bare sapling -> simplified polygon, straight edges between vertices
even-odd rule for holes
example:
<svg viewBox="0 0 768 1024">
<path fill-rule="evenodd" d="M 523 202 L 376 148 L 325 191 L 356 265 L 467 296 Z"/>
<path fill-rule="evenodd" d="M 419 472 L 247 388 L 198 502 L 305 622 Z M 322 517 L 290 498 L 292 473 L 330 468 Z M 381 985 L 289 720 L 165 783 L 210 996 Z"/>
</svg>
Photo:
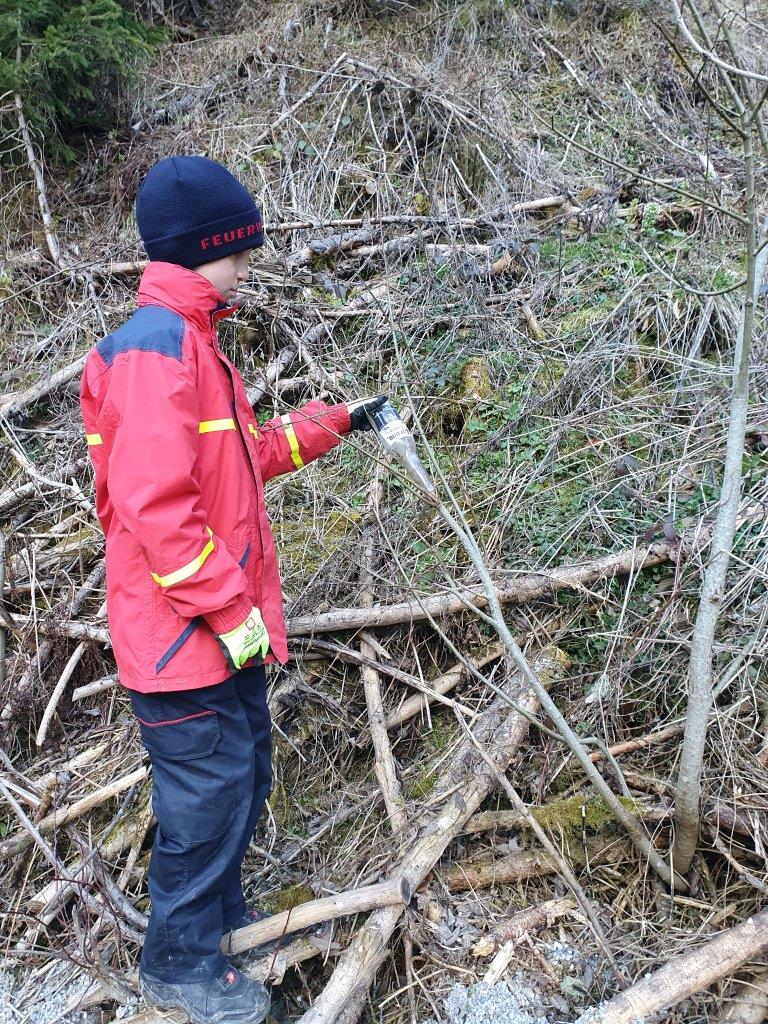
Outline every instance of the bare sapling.
<svg viewBox="0 0 768 1024">
<path fill-rule="evenodd" d="M 742 489 L 742 468 L 749 403 L 750 351 L 755 335 L 755 306 L 768 261 L 765 225 L 761 228 L 755 186 L 755 146 L 759 140 L 758 127 L 766 95 L 764 88 L 755 88 L 748 69 L 724 63 L 715 57 L 702 15 L 692 0 L 685 5 L 703 44 L 697 44 L 681 10 L 673 0 L 675 18 L 681 30 L 703 58 L 714 65 L 734 108 L 728 122 L 738 134 L 742 151 L 746 211 L 745 240 L 746 273 L 738 330 L 734 343 L 731 393 L 723 474 L 709 560 L 704 574 L 692 637 L 688 674 L 688 698 L 685 729 L 676 784 L 675 829 L 673 860 L 676 871 L 685 874 L 690 866 L 698 844 L 701 819 L 701 784 L 708 725 L 713 696 L 713 646 L 726 588 L 726 575 L 731 558 Z M 713 2 L 713 15 L 720 16 L 719 4 Z"/>
</svg>

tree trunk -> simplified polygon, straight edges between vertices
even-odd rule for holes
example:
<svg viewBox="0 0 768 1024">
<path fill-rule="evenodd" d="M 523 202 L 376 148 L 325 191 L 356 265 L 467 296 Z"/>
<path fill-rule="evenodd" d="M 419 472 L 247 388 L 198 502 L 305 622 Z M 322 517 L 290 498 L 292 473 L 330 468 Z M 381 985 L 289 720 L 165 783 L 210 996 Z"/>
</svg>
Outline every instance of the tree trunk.
<svg viewBox="0 0 768 1024">
<path fill-rule="evenodd" d="M 673 863 L 676 871 L 684 875 L 689 868 L 698 843 L 700 828 L 701 777 L 708 721 L 712 700 L 712 656 L 714 637 L 725 591 L 726 575 L 731 555 L 742 485 L 741 470 L 748 410 L 750 345 L 753 337 L 756 299 L 768 259 L 768 247 L 758 254 L 758 236 L 755 188 L 755 164 L 751 131 L 747 131 L 744 142 L 748 224 L 747 229 L 747 272 L 741 320 L 734 352 L 733 380 L 722 489 L 713 535 L 711 556 L 704 577 L 691 646 L 688 680 L 688 709 L 676 789 L 675 838 L 673 848 Z"/>
</svg>

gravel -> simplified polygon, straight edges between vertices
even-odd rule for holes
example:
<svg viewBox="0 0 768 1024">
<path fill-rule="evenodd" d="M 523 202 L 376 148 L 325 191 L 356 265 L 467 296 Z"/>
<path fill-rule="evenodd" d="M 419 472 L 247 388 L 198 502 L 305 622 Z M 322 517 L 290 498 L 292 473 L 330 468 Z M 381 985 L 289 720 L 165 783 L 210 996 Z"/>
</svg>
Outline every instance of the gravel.
<svg viewBox="0 0 768 1024">
<path fill-rule="evenodd" d="M 11 969 L 7 964 L 0 963 L 0 1024 L 86 1024 L 87 1018 L 84 1012 L 67 1013 L 67 1005 L 78 995 L 82 994 L 90 985 L 90 980 L 82 976 L 72 980 L 72 966 L 65 963 L 54 963 L 53 969 L 33 971 L 15 968 Z"/>
<path fill-rule="evenodd" d="M 467 987 L 456 983 L 444 1000 L 445 1015 L 440 1021 L 430 1020 L 423 1024 L 547 1024 L 537 993 L 525 980 L 522 974 L 517 972 L 509 982 L 500 982 L 491 986 L 483 982 Z"/>
</svg>

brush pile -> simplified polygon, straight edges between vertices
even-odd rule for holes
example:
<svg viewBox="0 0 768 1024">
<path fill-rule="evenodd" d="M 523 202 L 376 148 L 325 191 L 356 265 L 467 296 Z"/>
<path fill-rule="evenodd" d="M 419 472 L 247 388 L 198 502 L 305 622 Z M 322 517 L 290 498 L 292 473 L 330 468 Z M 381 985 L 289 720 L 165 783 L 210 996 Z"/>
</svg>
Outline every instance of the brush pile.
<svg viewBox="0 0 768 1024">
<path fill-rule="evenodd" d="M 0 472 L 3 561 L 0 679 L 0 954 L 32 1021 L 55 989 L 65 992 L 58 1009 L 98 1020 L 155 1021 L 137 1001 L 136 965 L 148 908 L 146 876 L 152 834 L 151 777 L 128 702 L 117 684 L 105 617 L 103 551 L 77 397 L 80 370 L 89 347 L 129 317 L 142 260 L 131 212 L 138 181 L 158 157 L 199 151 L 228 164 L 261 200 L 267 231 L 242 308 L 219 328 L 223 347 L 241 369 L 260 419 L 320 397 L 335 401 L 384 392 L 410 417 L 422 456 L 478 541 L 513 635 L 609 786 L 640 821 L 662 857 L 670 847 L 675 765 L 684 727 L 688 649 L 719 490 L 743 266 L 739 225 L 723 211 L 744 209 L 741 164 L 726 135 L 711 128 L 704 92 L 719 96 L 716 75 L 693 83 L 670 45 L 630 4 L 571 12 L 540 3 L 345 4 L 308 0 L 254 5 L 235 33 L 169 42 L 143 76 L 125 123 L 64 172 L 46 167 L 23 119 L 4 119 L 12 159 L 2 180 Z M 757 312 L 742 510 L 716 642 L 716 693 L 705 759 L 705 824 L 687 893 L 668 894 L 596 791 L 500 644 L 475 568 L 445 522 L 359 434 L 322 461 L 267 487 L 286 596 L 292 661 L 271 676 L 275 786 L 246 863 L 249 898 L 277 914 L 278 953 L 249 969 L 280 984 L 287 1016 L 320 1020 L 574 1021 L 675 956 L 705 956 L 708 941 L 759 912 L 768 891 L 768 670 L 768 365 L 764 311 Z M 726 1020 L 733 999 L 755 1001 L 768 983 L 763 959 L 745 952 L 729 977 L 709 976 L 670 1012 L 669 1021 Z"/>
</svg>

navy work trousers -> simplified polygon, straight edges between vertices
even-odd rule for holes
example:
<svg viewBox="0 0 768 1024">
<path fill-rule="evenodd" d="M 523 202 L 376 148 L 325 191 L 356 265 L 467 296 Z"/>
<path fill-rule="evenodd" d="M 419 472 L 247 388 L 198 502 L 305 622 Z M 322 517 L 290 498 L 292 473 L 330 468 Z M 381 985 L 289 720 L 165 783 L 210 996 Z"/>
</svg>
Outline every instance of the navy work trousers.
<svg viewBox="0 0 768 1024">
<path fill-rule="evenodd" d="M 219 948 L 221 937 L 246 911 L 241 882 L 241 865 L 271 785 L 271 724 L 267 705 L 265 670 L 261 667 L 240 670 L 223 683 L 194 690 L 154 694 L 130 691 L 130 697 L 153 768 L 152 806 L 158 822 L 149 869 L 151 914 L 141 959 L 141 968 L 155 977 L 172 982 L 198 982 L 220 975 L 227 963 Z"/>
</svg>

